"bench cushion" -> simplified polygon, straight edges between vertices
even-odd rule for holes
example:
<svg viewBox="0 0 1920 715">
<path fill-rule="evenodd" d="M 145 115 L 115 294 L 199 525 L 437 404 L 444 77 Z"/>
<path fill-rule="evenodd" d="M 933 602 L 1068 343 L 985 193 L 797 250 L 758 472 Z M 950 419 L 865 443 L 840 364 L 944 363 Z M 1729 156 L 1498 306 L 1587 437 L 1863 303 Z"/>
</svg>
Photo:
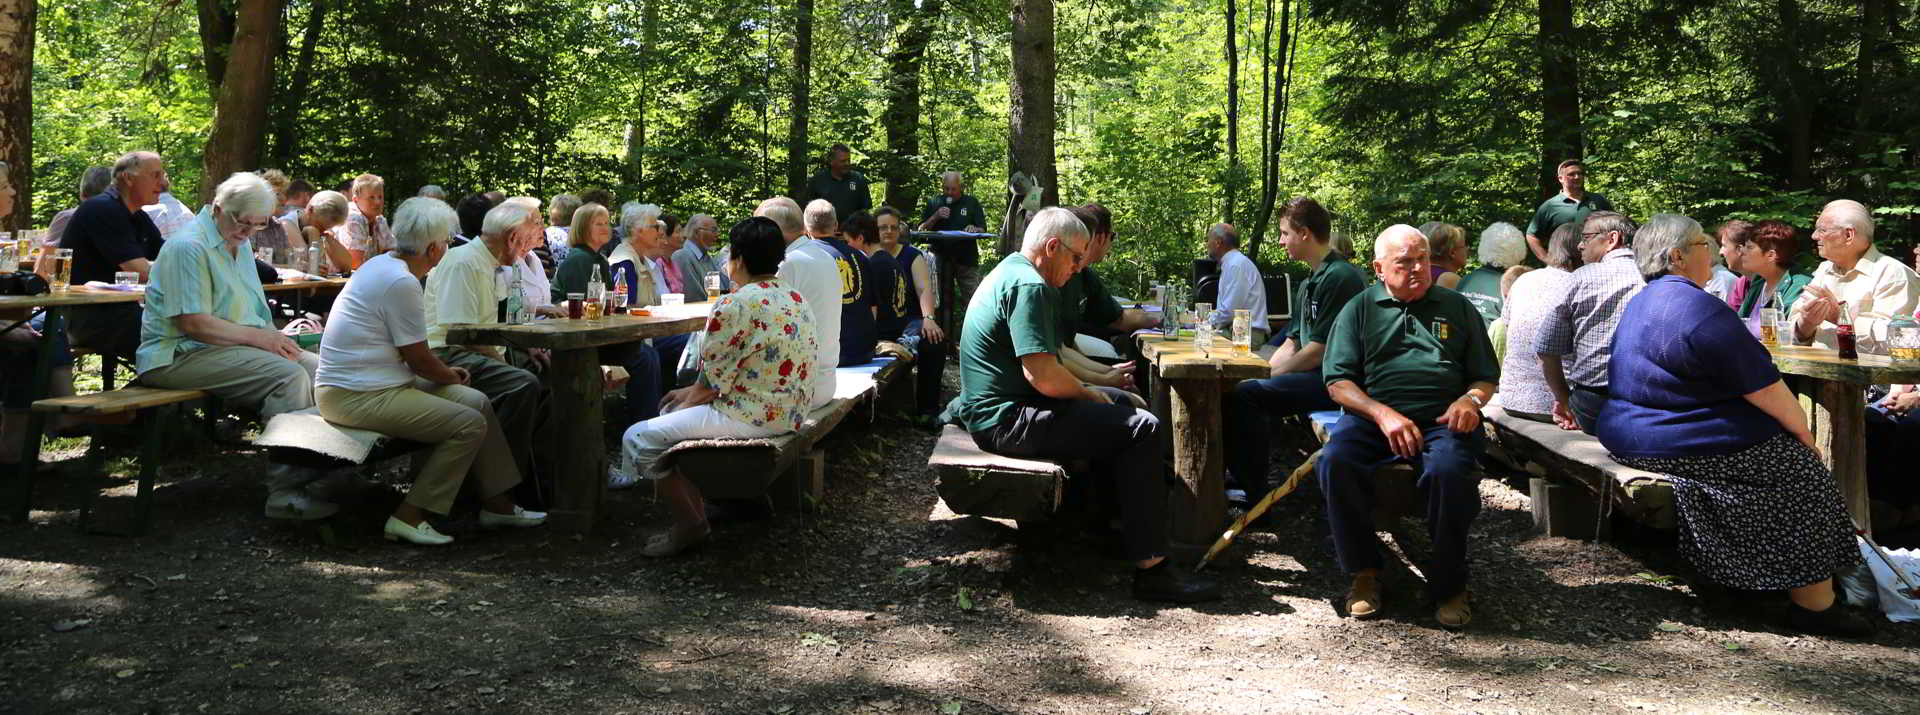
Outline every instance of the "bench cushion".
<svg viewBox="0 0 1920 715">
<path fill-rule="evenodd" d="M 386 436 L 376 432 L 337 425 L 329 422 L 321 416 L 318 407 L 278 415 L 270 420 L 254 443 L 261 447 L 298 449 L 357 464 L 364 463 Z"/>
<path fill-rule="evenodd" d="M 955 425 L 946 425 L 928 462 L 935 472 L 937 491 L 950 510 L 957 514 L 1026 520 L 1043 520 L 1060 507 L 1067 473 L 1064 467 L 1051 461 L 1002 456 L 981 450 L 965 430 Z"/>
<path fill-rule="evenodd" d="M 1493 426 L 1495 437 L 1509 455 L 1537 463 L 1547 471 L 1547 476 L 1571 479 L 1587 485 L 1609 484 L 1615 496 L 1624 497 L 1620 504 L 1639 520 L 1657 528 L 1670 529 L 1675 526 L 1670 478 L 1665 475 L 1632 468 L 1616 462 L 1596 438 L 1583 432 L 1561 429 L 1556 425 L 1506 415 L 1503 410 L 1488 408 L 1485 415 Z"/>
<path fill-rule="evenodd" d="M 207 393 L 197 390 L 178 390 L 137 386 L 131 386 L 115 390 L 79 395 L 38 400 L 33 403 L 33 410 L 39 412 L 100 415 L 118 414 L 146 408 L 191 401 L 205 397 Z"/>
</svg>

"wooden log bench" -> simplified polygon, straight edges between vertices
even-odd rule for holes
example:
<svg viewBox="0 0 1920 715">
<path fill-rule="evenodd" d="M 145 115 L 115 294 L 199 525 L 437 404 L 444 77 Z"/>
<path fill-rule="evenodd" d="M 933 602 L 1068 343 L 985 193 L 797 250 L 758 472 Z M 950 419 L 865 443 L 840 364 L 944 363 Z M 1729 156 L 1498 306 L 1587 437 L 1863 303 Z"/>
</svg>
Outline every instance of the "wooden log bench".
<svg viewBox="0 0 1920 715">
<path fill-rule="evenodd" d="M 1492 427 L 1494 438 L 1506 456 L 1531 473 L 1530 490 L 1536 526 L 1552 536 L 1583 539 L 1604 538 L 1610 534 L 1609 515 L 1615 509 L 1640 523 L 1661 530 L 1672 530 L 1676 525 L 1671 480 L 1665 475 L 1635 469 L 1615 462 L 1596 438 L 1583 432 L 1562 429 L 1556 425 L 1509 416 L 1497 407 L 1489 407 L 1484 413 Z"/>
<path fill-rule="evenodd" d="M 1373 473 L 1375 496 L 1374 517 L 1376 526 L 1383 529 L 1407 516 L 1422 517 L 1426 512 L 1426 494 L 1418 486 L 1419 475 L 1408 462 L 1394 461 L 1378 467 Z M 1331 430 L 1345 413 L 1338 410 L 1309 413 L 1308 421 L 1315 438 L 1323 445 L 1328 441 Z M 1320 456 L 1318 451 L 1297 469 L 1313 470 Z"/>
<path fill-rule="evenodd" d="M 937 493 L 954 514 L 1011 519 L 1022 523 L 1048 521 L 1062 505 L 1067 473 L 1064 465 L 1048 460 L 1010 457 L 991 453 L 979 448 L 971 435 L 958 425 L 945 425 L 927 464 L 935 472 Z"/>
<path fill-rule="evenodd" d="M 133 413 L 142 444 L 138 454 L 137 492 L 132 527 L 124 529 L 97 529 L 93 522 L 93 502 L 107 483 L 104 467 L 105 451 L 104 440 L 92 439 L 83 462 L 85 470 L 97 479 L 96 486 L 88 490 L 81 507 L 79 526 L 83 532 L 127 536 L 142 535 L 150 527 L 153 484 L 165 446 L 165 427 L 170 421 L 162 418 L 162 414 L 178 414 L 182 405 L 207 397 L 206 393 L 196 390 L 176 390 L 137 386 L 102 392 L 38 400 L 31 406 L 35 412 L 84 416 L 94 418 Z M 35 468 L 27 471 L 26 478 L 30 481 L 37 470 L 38 450 L 33 449 Z"/>
<path fill-rule="evenodd" d="M 667 467 L 677 469 L 699 488 L 704 497 L 712 499 L 771 499 L 776 512 L 793 513 L 824 496 L 825 458 L 817 444 L 842 425 L 862 403 L 875 407 L 868 414 L 874 416 L 881 401 L 903 384 L 911 401 L 911 371 L 908 363 L 888 358 L 864 366 L 836 369 L 836 395 L 830 402 L 811 411 L 802 426 L 794 432 L 769 438 L 687 440 L 672 446 L 662 457 Z"/>
</svg>

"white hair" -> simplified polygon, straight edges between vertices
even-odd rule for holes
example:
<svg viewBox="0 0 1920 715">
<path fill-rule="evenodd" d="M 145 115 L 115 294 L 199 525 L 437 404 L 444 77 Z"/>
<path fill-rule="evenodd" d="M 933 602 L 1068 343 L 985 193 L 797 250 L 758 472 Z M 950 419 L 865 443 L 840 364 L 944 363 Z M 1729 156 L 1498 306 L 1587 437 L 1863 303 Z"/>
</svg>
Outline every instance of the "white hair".
<svg viewBox="0 0 1920 715">
<path fill-rule="evenodd" d="M 622 206 L 620 222 L 626 237 L 630 240 L 641 226 L 659 226 L 661 223 L 659 218 L 663 210 L 660 206 L 651 204 L 643 204 L 636 201 L 630 201 Z"/>
<path fill-rule="evenodd" d="M 236 172 L 216 188 L 212 203 L 228 216 L 236 219 L 242 216 L 272 216 L 278 205 L 277 195 L 270 184 L 255 172 Z"/>
<path fill-rule="evenodd" d="M 315 193 L 309 200 L 307 207 L 316 217 L 328 220 L 336 224 L 346 221 L 349 202 L 345 195 L 335 191 L 328 190 Z"/>
<path fill-rule="evenodd" d="M 529 220 L 538 217 L 541 202 L 531 197 L 513 197 L 503 201 L 488 211 L 484 218 L 482 228 L 482 237 L 503 237 Z"/>
<path fill-rule="evenodd" d="M 799 205 L 793 199 L 782 196 L 775 196 L 760 203 L 753 215 L 770 219 L 786 234 L 791 235 L 804 233 L 805 229 Z"/>
<path fill-rule="evenodd" d="M 964 184 L 964 176 L 962 172 L 958 171 L 948 171 L 941 173 L 940 178 L 943 184 L 950 182 Z"/>
<path fill-rule="evenodd" d="M 1507 222 L 1496 222 L 1485 228 L 1479 238 L 1478 258 L 1483 264 L 1500 268 L 1504 268 L 1518 264 L 1525 260 L 1528 251 L 1524 236 L 1519 228 Z"/>
<path fill-rule="evenodd" d="M 419 197 L 426 197 L 438 199 L 444 202 L 447 197 L 446 191 L 438 185 L 429 184 L 420 188 L 416 195 Z"/>
<path fill-rule="evenodd" d="M 1215 223 L 1207 231 L 1207 237 L 1211 239 L 1217 239 L 1225 243 L 1228 247 L 1237 249 L 1240 245 L 1240 240 L 1234 227 L 1225 223 Z"/>
<path fill-rule="evenodd" d="M 1866 243 L 1871 243 L 1875 233 L 1875 225 L 1869 209 L 1859 202 L 1848 199 L 1840 199 L 1827 203 L 1822 210 L 1823 215 L 1831 214 L 1836 223 L 1853 229 Z"/>
<path fill-rule="evenodd" d="M 443 201 L 429 196 L 416 196 L 403 202 L 394 217 L 391 230 L 398 252 L 404 255 L 415 256 L 424 254 L 432 244 L 448 241 L 456 222 L 455 212 Z"/>
<path fill-rule="evenodd" d="M 1693 236 L 1705 234 L 1699 222 L 1684 215 L 1664 213 L 1652 217 L 1636 231 L 1634 239 L 1634 250 L 1637 266 L 1643 278 L 1650 279 L 1671 272 L 1676 253 L 1683 253 Z"/>
<path fill-rule="evenodd" d="M 804 215 L 804 222 L 806 230 L 817 235 L 830 235 L 836 232 L 838 228 L 838 221 L 836 211 L 833 205 L 825 199 L 815 199 L 807 204 Z"/>
<path fill-rule="evenodd" d="M 1024 234 L 1021 251 L 1029 253 L 1040 250 L 1048 238 L 1059 237 L 1063 242 L 1070 238 L 1080 238 L 1083 242 L 1090 237 L 1090 232 L 1083 222 L 1070 211 L 1059 207 L 1049 207 L 1042 210 L 1031 219 Z"/>
</svg>

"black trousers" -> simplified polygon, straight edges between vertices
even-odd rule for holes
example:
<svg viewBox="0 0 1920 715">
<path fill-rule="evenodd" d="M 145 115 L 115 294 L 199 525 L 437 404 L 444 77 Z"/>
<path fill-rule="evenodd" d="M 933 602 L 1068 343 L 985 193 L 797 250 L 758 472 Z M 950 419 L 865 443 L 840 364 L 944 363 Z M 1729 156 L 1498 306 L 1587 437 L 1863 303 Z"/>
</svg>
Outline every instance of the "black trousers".
<svg viewBox="0 0 1920 715">
<path fill-rule="evenodd" d="M 1150 412 L 1135 408 L 1121 398 L 1118 404 L 1100 404 L 1088 401 L 1041 399 L 1019 405 L 994 428 L 972 433 L 976 444 L 983 450 L 1008 456 L 1059 459 L 1092 459 L 1098 474 L 1109 481 L 1119 503 L 1127 557 L 1137 561 L 1166 555 L 1168 536 L 1168 495 L 1160 421 Z"/>
</svg>

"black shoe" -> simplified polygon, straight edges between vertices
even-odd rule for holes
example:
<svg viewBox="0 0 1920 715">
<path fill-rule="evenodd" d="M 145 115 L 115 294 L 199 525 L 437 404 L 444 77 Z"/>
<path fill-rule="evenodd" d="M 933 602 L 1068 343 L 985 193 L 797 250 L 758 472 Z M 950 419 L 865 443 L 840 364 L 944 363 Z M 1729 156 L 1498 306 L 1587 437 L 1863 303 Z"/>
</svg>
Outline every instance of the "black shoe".
<svg viewBox="0 0 1920 715">
<path fill-rule="evenodd" d="M 1169 561 L 1163 560 L 1158 564 L 1148 569 L 1136 569 L 1133 576 L 1132 593 L 1134 599 L 1189 604 L 1221 599 L 1218 586 L 1212 579 L 1182 571 L 1173 567 Z"/>
<path fill-rule="evenodd" d="M 1822 611 L 1812 611 L 1804 608 L 1795 603 L 1788 603 L 1788 620 L 1790 627 L 1801 632 L 1814 635 L 1824 635 L 1847 638 L 1863 638 L 1871 635 L 1874 629 L 1868 621 L 1836 601 L 1833 605 Z"/>
</svg>

